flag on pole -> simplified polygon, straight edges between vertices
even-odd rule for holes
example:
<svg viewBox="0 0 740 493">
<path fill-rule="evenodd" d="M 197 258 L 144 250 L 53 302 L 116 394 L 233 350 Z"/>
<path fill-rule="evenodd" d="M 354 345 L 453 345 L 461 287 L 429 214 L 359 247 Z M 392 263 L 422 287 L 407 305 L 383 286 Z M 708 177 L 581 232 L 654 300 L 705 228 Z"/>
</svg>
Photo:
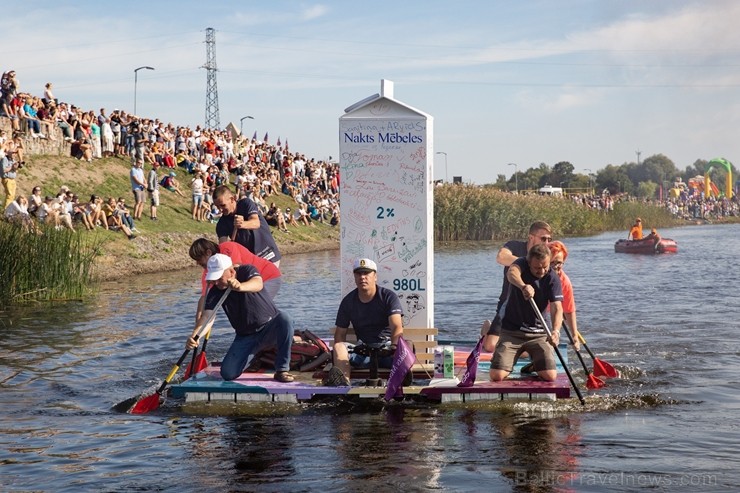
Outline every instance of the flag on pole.
<svg viewBox="0 0 740 493">
<path fill-rule="evenodd" d="M 288 141 L 286 137 L 285 146 L 285 150 L 287 151 L 289 147 L 288 145 Z"/>
<path fill-rule="evenodd" d="M 268 132 L 266 132 L 263 140 L 265 142 L 269 141 L 268 140 Z"/>
<path fill-rule="evenodd" d="M 253 135 L 252 140 L 255 140 L 256 142 L 257 138 L 257 132 L 256 129 Z"/>
<path fill-rule="evenodd" d="M 394 398 L 403 396 L 402 384 L 405 377 L 408 372 L 412 367 L 416 358 L 411 346 L 401 336 L 398 340 L 397 346 L 387 384 L 387 389 L 385 395 L 385 400 L 388 401 Z"/>
<path fill-rule="evenodd" d="M 472 387 L 475 382 L 480 355 L 485 335 L 480 338 L 480 339 L 466 360 L 466 369 L 457 387 Z"/>
<path fill-rule="evenodd" d="M 281 141 L 279 136 L 276 143 L 277 148 L 278 147 L 282 146 L 281 145 Z"/>
</svg>

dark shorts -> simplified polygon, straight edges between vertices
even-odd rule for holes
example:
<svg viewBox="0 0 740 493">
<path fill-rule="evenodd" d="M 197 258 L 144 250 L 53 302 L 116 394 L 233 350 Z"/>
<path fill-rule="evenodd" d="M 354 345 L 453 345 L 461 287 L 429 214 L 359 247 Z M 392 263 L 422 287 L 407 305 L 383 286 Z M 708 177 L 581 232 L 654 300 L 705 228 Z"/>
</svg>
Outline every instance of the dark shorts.
<svg viewBox="0 0 740 493">
<path fill-rule="evenodd" d="M 501 319 L 497 312 L 493 320 L 492 319 L 491 325 L 487 333 L 487 335 L 496 335 L 496 336 L 500 335 L 501 331 Z"/>
<path fill-rule="evenodd" d="M 551 345 L 547 340 L 547 333 L 538 334 L 528 333 L 517 330 L 513 331 L 509 330 L 502 330 L 500 334 L 500 338 L 493 355 L 491 362 L 491 368 L 507 371 L 511 372 L 516 361 L 523 352 L 528 352 L 532 360 L 534 371 L 555 370 L 556 366 L 553 349 Z"/>
</svg>

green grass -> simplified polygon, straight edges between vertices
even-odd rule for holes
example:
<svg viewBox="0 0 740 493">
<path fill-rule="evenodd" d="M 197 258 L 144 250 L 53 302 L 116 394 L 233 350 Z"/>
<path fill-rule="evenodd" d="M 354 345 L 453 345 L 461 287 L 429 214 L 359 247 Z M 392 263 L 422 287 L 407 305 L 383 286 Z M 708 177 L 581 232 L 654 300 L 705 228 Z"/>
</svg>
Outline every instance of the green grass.
<svg viewBox="0 0 740 493">
<path fill-rule="evenodd" d="M 29 195 L 35 185 L 42 185 L 42 195 L 55 195 L 63 184 L 79 196 L 81 202 L 86 202 L 92 194 L 100 195 L 102 199 L 124 197 L 128 206 L 133 206 L 133 196 L 130 189 L 129 173 L 131 168 L 130 159 L 116 158 L 105 158 L 88 163 L 69 157 L 37 155 L 27 157 L 25 166 L 18 175 L 18 193 Z M 199 222 L 192 220 L 190 209 L 191 202 L 189 185 L 191 177 L 185 170 L 178 168 L 174 170 L 185 198 L 165 189 L 160 189 L 160 206 L 158 210 L 158 221 L 150 221 L 149 216 L 149 206 L 147 198 L 141 221 L 134 221 L 140 237 L 163 243 L 172 251 L 182 252 L 186 257 L 190 243 L 195 237 L 208 236 L 215 240 L 215 225 L 208 222 Z M 307 246 L 323 243 L 328 239 L 338 240 L 338 229 L 324 224 L 316 223 L 315 227 L 300 226 L 289 227 L 290 233 L 284 233 L 275 228 L 270 228 L 281 251 L 307 251 Z M 97 257 L 114 256 L 125 259 L 147 259 L 153 256 L 138 250 L 135 242 L 130 242 L 119 232 L 110 232 L 98 229 L 94 232 L 79 231 L 84 241 L 97 242 Z M 283 194 L 266 197 L 267 204 L 273 201 L 284 210 L 286 207 L 297 208 L 293 199 Z M 151 167 L 145 165 L 145 175 Z M 159 176 L 163 176 L 165 171 L 160 169 Z"/>
</svg>

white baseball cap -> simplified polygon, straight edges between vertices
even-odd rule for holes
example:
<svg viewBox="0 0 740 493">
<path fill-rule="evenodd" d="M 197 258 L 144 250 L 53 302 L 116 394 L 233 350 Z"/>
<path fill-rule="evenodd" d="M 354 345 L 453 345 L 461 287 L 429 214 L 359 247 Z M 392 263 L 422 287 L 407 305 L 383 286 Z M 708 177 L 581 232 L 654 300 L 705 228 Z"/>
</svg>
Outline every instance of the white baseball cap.
<svg viewBox="0 0 740 493">
<path fill-rule="evenodd" d="M 375 262 L 367 258 L 360 258 L 356 259 L 353 265 L 353 272 L 364 271 L 372 271 L 377 272 L 377 266 Z"/>
<path fill-rule="evenodd" d="M 214 281 L 220 279 L 223 275 L 224 271 L 233 265 L 230 257 L 223 254 L 214 254 L 209 259 L 207 263 L 207 268 L 206 281 Z"/>
</svg>

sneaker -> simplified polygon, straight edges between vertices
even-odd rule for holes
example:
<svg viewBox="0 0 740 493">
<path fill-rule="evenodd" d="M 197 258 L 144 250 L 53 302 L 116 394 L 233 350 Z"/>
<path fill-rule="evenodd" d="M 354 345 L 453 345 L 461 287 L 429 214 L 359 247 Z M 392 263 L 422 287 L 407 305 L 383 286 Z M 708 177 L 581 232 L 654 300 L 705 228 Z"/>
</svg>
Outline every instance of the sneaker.
<svg viewBox="0 0 740 493">
<path fill-rule="evenodd" d="M 322 383 L 323 386 L 334 387 L 346 387 L 350 386 L 350 381 L 344 375 L 340 369 L 336 367 L 332 367 L 329 371 L 327 375 L 323 380 Z"/>
<path fill-rule="evenodd" d="M 279 382 L 286 383 L 293 382 L 295 378 L 294 377 L 293 375 L 286 371 L 279 371 L 274 374 L 274 379 Z"/>
<path fill-rule="evenodd" d="M 534 374 L 535 372 L 533 368 L 533 364 L 532 361 L 521 368 L 520 371 L 521 374 Z"/>
</svg>

